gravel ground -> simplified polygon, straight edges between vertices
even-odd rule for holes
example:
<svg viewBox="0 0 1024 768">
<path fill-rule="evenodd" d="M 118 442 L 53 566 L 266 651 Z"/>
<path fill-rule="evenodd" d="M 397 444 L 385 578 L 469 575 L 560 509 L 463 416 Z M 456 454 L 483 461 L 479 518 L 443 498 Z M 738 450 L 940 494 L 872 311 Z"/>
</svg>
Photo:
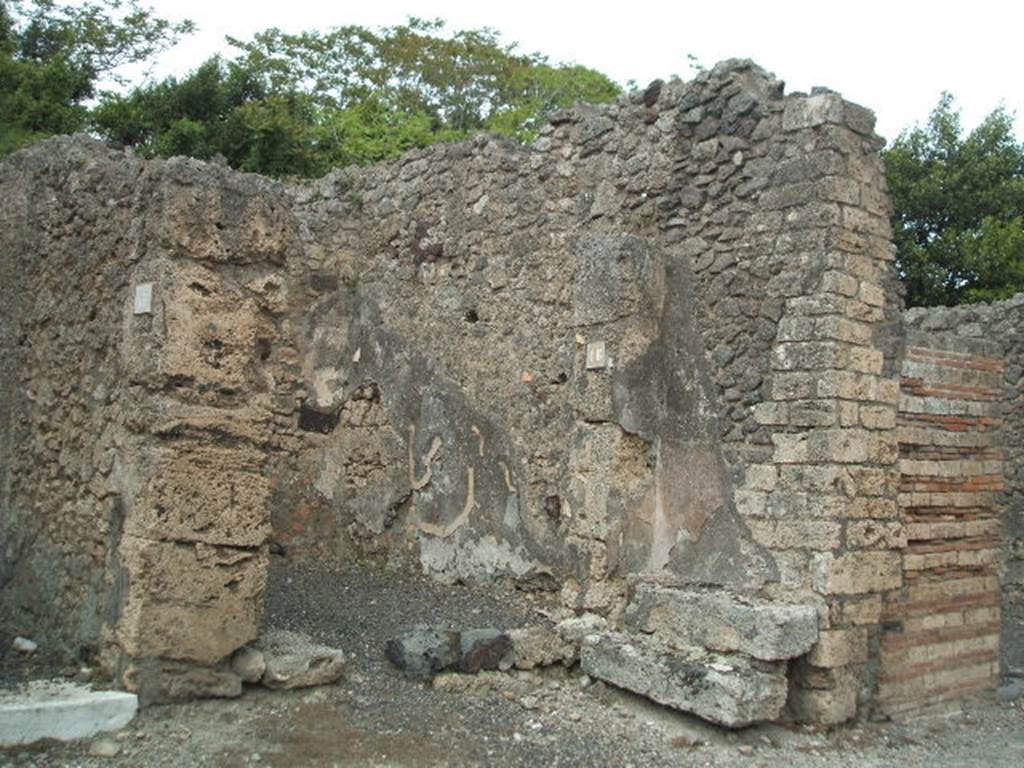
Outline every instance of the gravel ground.
<svg viewBox="0 0 1024 768">
<path fill-rule="evenodd" d="M 0 752 L 0 766 L 138 766 L 142 768 L 169 766 L 524 766 L 779 766 L 806 768 L 813 766 L 1024 766 L 1024 702 L 998 703 L 993 696 L 972 699 L 944 714 L 897 721 L 863 723 L 827 731 L 800 727 L 761 726 L 730 732 L 656 706 L 561 667 L 543 672 L 487 673 L 476 676 L 441 675 L 431 685 L 407 681 L 382 657 L 386 638 L 420 623 L 466 628 L 494 626 L 508 628 L 543 620 L 542 614 L 554 607 L 544 596 L 490 589 L 447 587 L 399 573 L 294 565 L 274 569 L 268 594 L 267 627 L 299 630 L 344 650 L 350 661 L 346 678 L 336 685 L 290 693 L 248 689 L 242 699 L 150 707 L 120 734 L 71 745 L 51 743 Z"/>
</svg>

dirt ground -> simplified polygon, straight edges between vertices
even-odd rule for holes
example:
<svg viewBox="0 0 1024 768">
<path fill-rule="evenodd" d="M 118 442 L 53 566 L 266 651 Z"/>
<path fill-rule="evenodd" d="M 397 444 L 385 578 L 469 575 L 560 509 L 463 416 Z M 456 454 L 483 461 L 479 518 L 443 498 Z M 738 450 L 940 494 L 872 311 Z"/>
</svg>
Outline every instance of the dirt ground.
<svg viewBox="0 0 1024 768">
<path fill-rule="evenodd" d="M 405 766 L 524 766 L 763 766 L 801 768 L 813 766 L 1024 766 L 1024 701 L 1001 703 L 992 695 L 968 700 L 944 712 L 893 721 L 860 723 L 830 730 L 772 725 L 728 731 L 662 708 L 561 667 L 542 672 L 485 673 L 477 676 L 442 675 L 431 684 L 407 681 L 384 659 L 383 644 L 389 636 L 420 623 L 466 628 L 494 626 L 508 628 L 539 621 L 552 604 L 542 596 L 465 587 L 446 587 L 397 573 L 295 565 L 275 568 L 268 593 L 267 627 L 303 630 L 319 641 L 344 649 L 349 659 L 347 676 L 336 685 L 287 693 L 250 688 L 241 699 L 148 707 L 123 732 L 75 744 L 48 743 L 0 752 L 0 766 L 162 767 L 221 766 Z"/>
</svg>

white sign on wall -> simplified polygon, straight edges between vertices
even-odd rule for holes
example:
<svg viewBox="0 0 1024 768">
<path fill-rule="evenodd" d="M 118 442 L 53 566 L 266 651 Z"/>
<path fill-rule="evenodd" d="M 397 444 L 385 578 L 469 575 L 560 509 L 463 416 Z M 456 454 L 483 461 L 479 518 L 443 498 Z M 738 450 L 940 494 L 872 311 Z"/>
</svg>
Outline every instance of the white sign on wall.
<svg viewBox="0 0 1024 768">
<path fill-rule="evenodd" d="M 133 314 L 137 315 L 146 314 L 152 314 L 152 305 L 153 283 L 149 282 L 137 284 L 135 288 Z"/>
</svg>

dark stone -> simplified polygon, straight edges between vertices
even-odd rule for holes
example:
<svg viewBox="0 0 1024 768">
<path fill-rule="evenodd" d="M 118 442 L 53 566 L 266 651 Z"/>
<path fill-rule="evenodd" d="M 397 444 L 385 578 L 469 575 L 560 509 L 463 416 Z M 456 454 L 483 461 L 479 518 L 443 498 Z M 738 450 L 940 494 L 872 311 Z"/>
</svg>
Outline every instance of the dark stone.
<svg viewBox="0 0 1024 768">
<path fill-rule="evenodd" d="M 656 79 L 648 85 L 643 94 L 643 104 L 647 107 L 653 107 L 658 100 L 665 82 L 660 79 Z"/>
<path fill-rule="evenodd" d="M 322 293 L 334 292 L 339 288 L 339 280 L 338 276 L 322 272 L 313 272 L 309 278 L 309 285 L 315 291 Z"/>
<path fill-rule="evenodd" d="M 461 656 L 460 635 L 457 631 L 426 627 L 418 627 L 396 638 L 392 639 L 386 643 L 385 649 L 386 657 L 409 677 L 416 678 L 429 678 L 459 661 Z"/>
<path fill-rule="evenodd" d="M 478 629 L 463 631 L 460 636 L 460 656 L 454 667 L 457 671 L 465 673 L 474 673 L 484 670 L 496 670 L 513 649 L 513 642 L 508 635 L 496 629 Z"/>
<path fill-rule="evenodd" d="M 340 418 L 340 411 L 323 412 L 314 408 L 307 403 L 303 403 L 300 407 L 298 422 L 299 429 L 309 432 L 316 432 L 329 435 L 336 427 Z"/>
</svg>

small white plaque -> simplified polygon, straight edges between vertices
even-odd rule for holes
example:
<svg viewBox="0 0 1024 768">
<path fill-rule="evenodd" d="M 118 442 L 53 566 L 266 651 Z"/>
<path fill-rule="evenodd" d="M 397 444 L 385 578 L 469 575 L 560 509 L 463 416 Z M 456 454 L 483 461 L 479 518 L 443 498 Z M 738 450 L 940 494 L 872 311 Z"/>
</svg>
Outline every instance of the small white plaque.
<svg viewBox="0 0 1024 768">
<path fill-rule="evenodd" d="M 133 313 L 136 315 L 147 314 L 152 314 L 152 305 L 153 283 L 149 282 L 137 284 L 135 288 Z"/>
<path fill-rule="evenodd" d="M 604 341 L 590 342 L 586 347 L 586 369 L 591 370 L 603 369 L 607 367 L 606 345 Z"/>
</svg>

